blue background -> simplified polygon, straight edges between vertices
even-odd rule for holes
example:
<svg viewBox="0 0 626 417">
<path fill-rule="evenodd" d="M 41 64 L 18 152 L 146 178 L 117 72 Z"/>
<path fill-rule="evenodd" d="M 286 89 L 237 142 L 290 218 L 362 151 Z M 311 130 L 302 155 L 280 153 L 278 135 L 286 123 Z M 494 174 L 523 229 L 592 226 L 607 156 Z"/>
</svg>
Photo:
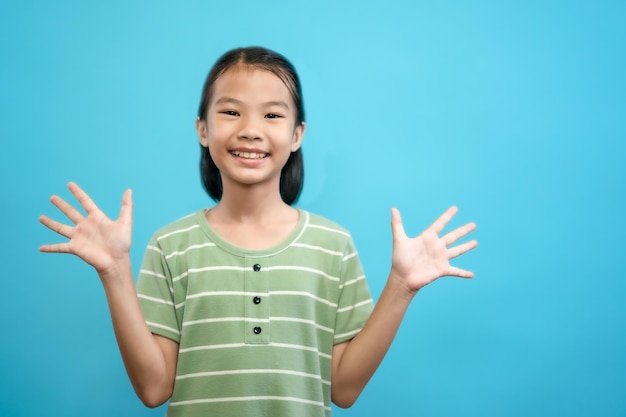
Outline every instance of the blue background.
<svg viewBox="0 0 626 417">
<path fill-rule="evenodd" d="M 116 217 L 124 189 L 133 187 L 135 202 L 133 260 L 136 271 L 149 237 L 154 230 L 211 202 L 201 188 L 198 171 L 199 148 L 193 125 L 203 80 L 217 56 L 234 46 L 263 45 L 285 54 L 298 67 L 303 83 L 308 125 L 304 146 L 307 180 L 299 206 L 335 220 L 352 231 L 376 298 L 382 289 L 390 265 L 389 207 L 401 209 L 407 231 L 416 235 L 452 203 L 461 207 L 453 226 L 476 220 L 480 249 L 457 260 L 456 265 L 476 271 L 476 280 L 442 279 L 423 290 L 415 300 L 386 359 L 353 409 L 333 411 L 336 416 L 418 415 L 423 416 L 626 416 L 626 285 L 624 259 L 626 151 L 626 2 L 620 1 L 391 1 L 237 2 L 58 2 L 4 0 L 0 5 L 0 138 L 0 189 L 2 353 L 0 357 L 0 416 L 162 416 L 165 409 L 144 409 L 129 384 L 115 342 L 101 285 L 92 269 L 73 257 L 39 254 L 38 245 L 60 240 L 37 222 L 39 214 L 59 215 L 47 201 L 51 193 L 69 197 L 65 184 L 72 179 L 85 188 L 106 212 Z"/>
</svg>

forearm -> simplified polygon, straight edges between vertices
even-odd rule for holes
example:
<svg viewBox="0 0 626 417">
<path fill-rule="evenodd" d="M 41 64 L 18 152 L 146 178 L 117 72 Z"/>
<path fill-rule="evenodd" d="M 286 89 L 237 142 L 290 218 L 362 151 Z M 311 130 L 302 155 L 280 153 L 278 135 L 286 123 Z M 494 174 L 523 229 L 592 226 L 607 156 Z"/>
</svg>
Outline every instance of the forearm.
<svg viewBox="0 0 626 417">
<path fill-rule="evenodd" d="M 122 358 L 131 382 L 137 394 L 146 405 L 152 407 L 160 405 L 170 397 L 173 387 L 173 376 L 175 372 L 175 364 L 165 358 L 165 353 L 153 334 L 149 330 L 140 307 L 132 275 L 130 260 L 120 263 L 108 271 L 99 273 L 104 287 L 109 307 L 114 330 Z"/>
<path fill-rule="evenodd" d="M 393 239 L 392 270 L 386 285 L 376 306 L 362 331 L 351 341 L 333 347 L 331 391 L 333 400 L 339 406 L 350 406 L 356 399 L 382 360 L 392 342 L 411 301 L 419 289 L 444 276 L 455 276 L 465 278 L 471 278 L 475 275 L 470 271 L 451 266 L 449 261 L 477 247 L 477 241 L 473 240 L 451 247 L 449 247 L 476 228 L 475 223 L 469 223 L 439 237 L 445 227 L 457 211 L 457 207 L 452 207 L 445 212 L 430 226 L 416 238 L 411 239 L 406 236 L 398 209 L 392 209 L 392 229 Z"/>
<path fill-rule="evenodd" d="M 415 293 L 410 292 L 396 277 L 391 274 L 372 313 L 360 333 L 345 346 L 340 358 L 337 362 L 333 361 L 332 386 L 332 395 L 334 403 L 342 407 L 348 407 L 355 401 L 382 361 L 390 346 L 396 334 L 402 320 Z"/>
</svg>

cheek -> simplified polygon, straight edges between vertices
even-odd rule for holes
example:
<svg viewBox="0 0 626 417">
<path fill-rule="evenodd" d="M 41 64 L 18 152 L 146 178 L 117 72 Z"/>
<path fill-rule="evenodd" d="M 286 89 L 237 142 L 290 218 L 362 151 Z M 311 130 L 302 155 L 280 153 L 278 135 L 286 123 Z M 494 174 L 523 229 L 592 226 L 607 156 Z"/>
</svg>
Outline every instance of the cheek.
<svg viewBox="0 0 626 417">
<path fill-rule="evenodd" d="M 209 143 L 208 149 L 209 155 L 210 155 L 214 165 L 217 167 L 218 171 L 223 171 L 224 167 L 224 161 L 227 156 L 219 150 L 224 148 L 216 145 L 214 141 Z"/>
<path fill-rule="evenodd" d="M 229 131 L 228 124 L 216 122 L 215 120 L 210 120 L 207 124 L 207 138 L 209 143 L 218 141 L 223 140 L 229 135 Z"/>
</svg>

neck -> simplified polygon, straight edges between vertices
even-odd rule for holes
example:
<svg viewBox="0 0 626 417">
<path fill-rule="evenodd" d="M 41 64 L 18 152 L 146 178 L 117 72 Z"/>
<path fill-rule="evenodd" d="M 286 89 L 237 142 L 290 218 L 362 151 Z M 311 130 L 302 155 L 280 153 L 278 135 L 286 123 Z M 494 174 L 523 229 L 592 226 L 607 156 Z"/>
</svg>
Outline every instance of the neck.
<svg viewBox="0 0 626 417">
<path fill-rule="evenodd" d="M 243 187 L 229 187 L 225 184 L 223 195 L 219 203 L 211 210 L 213 219 L 222 222 L 251 223 L 257 223 L 276 222 L 286 218 L 289 213 L 293 213 L 294 209 L 283 202 L 277 187 L 263 187 L 258 185 Z"/>
</svg>

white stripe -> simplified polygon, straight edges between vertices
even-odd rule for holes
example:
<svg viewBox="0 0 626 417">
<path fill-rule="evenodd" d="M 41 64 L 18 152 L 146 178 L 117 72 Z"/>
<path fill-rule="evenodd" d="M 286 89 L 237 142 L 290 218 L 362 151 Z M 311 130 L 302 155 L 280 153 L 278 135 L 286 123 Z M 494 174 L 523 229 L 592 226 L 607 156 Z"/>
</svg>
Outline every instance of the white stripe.
<svg viewBox="0 0 626 417">
<path fill-rule="evenodd" d="M 320 229 L 332 232 L 341 234 L 345 236 L 350 237 L 350 234 L 341 230 L 330 228 L 324 226 L 313 224 L 308 224 L 308 227 Z"/>
<path fill-rule="evenodd" d="M 271 319 L 263 319 L 240 317 L 224 317 L 222 318 L 203 319 L 197 320 L 187 321 L 183 323 L 183 327 L 186 326 L 198 324 L 214 323 L 225 322 L 254 322 L 269 323 Z"/>
<path fill-rule="evenodd" d="M 154 272 L 149 270 L 141 269 L 139 274 L 143 274 L 152 276 L 163 279 L 165 279 L 167 278 L 163 275 L 159 273 Z"/>
<path fill-rule="evenodd" d="M 171 301 L 165 300 L 158 298 L 152 297 L 142 294 L 138 294 L 138 298 L 144 299 L 150 301 L 159 303 L 167 305 L 174 306 L 174 303 Z"/>
<path fill-rule="evenodd" d="M 345 337 L 352 337 L 359 333 L 361 330 L 361 328 L 355 330 L 341 334 L 337 334 L 334 336 L 334 340 Z"/>
<path fill-rule="evenodd" d="M 207 243 L 195 245 L 192 245 L 182 251 L 175 251 L 165 256 L 165 258 L 169 260 L 171 258 L 175 256 L 178 256 L 183 255 L 190 251 L 195 249 L 199 249 L 207 247 L 214 247 L 217 245 L 214 243 L 211 242 Z"/>
<path fill-rule="evenodd" d="M 295 247 L 300 247 L 308 249 L 320 251 L 331 255 L 338 256 L 342 256 L 343 254 L 342 252 L 334 251 L 318 246 L 311 245 L 300 243 L 295 243 L 291 245 Z"/>
<path fill-rule="evenodd" d="M 187 299 L 199 298 L 207 296 L 239 296 L 248 294 L 248 293 L 241 291 L 210 291 L 208 292 L 204 292 L 193 294 L 187 295 Z"/>
<path fill-rule="evenodd" d="M 243 343 L 237 343 L 235 344 L 230 344 L 210 345 L 196 346 L 187 348 L 183 348 L 179 349 L 179 353 L 185 353 L 194 351 L 207 350 L 219 349 L 234 348 L 238 348 L 243 347 L 246 345 Z M 253 346 L 255 345 L 251 345 L 249 346 Z"/>
<path fill-rule="evenodd" d="M 356 256 L 357 256 L 357 252 L 356 251 L 351 254 L 345 256 L 342 260 L 342 262 L 344 262 Z"/>
<path fill-rule="evenodd" d="M 313 320 L 302 319 L 289 317 L 270 317 L 270 321 L 275 321 L 294 322 L 307 324 L 312 325 L 321 330 L 331 333 L 334 331 L 333 329 L 323 326 L 317 323 Z"/>
<path fill-rule="evenodd" d="M 318 301 L 328 305 L 332 307 L 337 307 L 337 304 L 325 299 L 319 297 L 314 294 L 308 293 L 309 292 L 293 291 L 273 291 L 269 293 L 271 294 L 269 295 L 298 295 L 303 296 L 314 299 Z"/>
<path fill-rule="evenodd" d="M 290 271 L 288 270 L 304 271 L 313 273 L 321 275 L 332 281 L 337 281 L 341 280 L 337 277 L 329 275 L 323 271 L 312 268 L 295 266 L 273 266 L 265 269 L 272 271 L 277 270 L 285 270 Z"/>
<path fill-rule="evenodd" d="M 320 375 L 296 371 L 279 369 L 241 369 L 239 370 L 215 371 L 202 372 L 180 375 L 176 376 L 176 380 L 191 378 L 211 376 L 234 375 L 259 374 L 279 374 L 300 376 L 319 380 L 327 384 L 331 382 L 322 380 Z"/>
<path fill-rule="evenodd" d="M 186 300 L 190 299 L 206 297 L 219 296 L 245 296 L 256 295 L 260 293 L 255 292 L 233 291 L 208 291 L 194 294 L 187 295 Z M 319 297 L 314 294 L 308 292 L 298 291 L 273 291 L 269 292 L 269 296 L 294 296 L 294 295 L 307 297 L 323 303 L 332 307 L 336 308 L 337 304 L 333 302 Z"/>
<path fill-rule="evenodd" d="M 314 405 L 322 407 L 329 410 L 330 408 L 325 406 L 322 402 L 315 401 L 292 397 L 268 396 L 248 396 L 246 397 L 228 397 L 204 399 L 189 400 L 183 401 L 171 402 L 170 406 L 188 405 L 195 404 L 205 403 L 245 401 L 258 401 L 265 400 L 288 401 Z"/>
<path fill-rule="evenodd" d="M 271 346 L 294 349 L 310 351 L 316 353 L 320 356 L 329 359 L 331 359 L 331 355 L 320 351 L 315 347 L 311 347 L 307 346 L 290 344 L 280 343 L 270 343 L 270 347 Z M 257 346 L 264 346 L 262 345 L 254 345 Z"/>
<path fill-rule="evenodd" d="M 180 333 L 178 329 L 172 328 L 171 327 L 156 323 L 148 321 L 146 321 L 146 324 L 153 327 L 162 329 L 167 330 L 174 333 L 178 335 L 180 335 Z"/>
<path fill-rule="evenodd" d="M 191 273 L 195 273 L 209 271 L 226 271 L 231 270 L 240 271 L 244 271 L 249 268 L 242 267 L 232 266 L 210 266 L 212 267 L 195 268 L 191 268 L 187 271 L 173 278 L 172 281 L 175 282 L 187 276 Z"/>
<path fill-rule="evenodd" d="M 373 300 L 369 299 L 368 300 L 360 302 L 352 306 L 345 307 L 343 308 L 337 309 L 337 313 L 340 313 L 355 309 L 356 308 L 372 303 L 372 301 Z"/>
<path fill-rule="evenodd" d="M 192 273 L 197 273 L 209 271 L 245 271 L 250 269 L 246 267 L 232 266 L 210 266 L 212 267 L 195 268 L 191 268 L 187 271 L 173 278 L 172 281 L 175 282 L 180 280 Z M 271 271 L 291 270 L 311 272 L 323 276 L 329 280 L 338 282 L 340 278 L 332 276 L 320 270 L 306 267 L 290 266 L 273 266 L 263 269 L 268 272 Z"/>
<path fill-rule="evenodd" d="M 339 288 L 342 289 L 346 286 L 352 285 L 366 278 L 364 275 L 361 275 L 357 277 L 356 278 L 349 281 L 344 282 L 346 283 L 341 284 Z"/>
<path fill-rule="evenodd" d="M 270 323 L 273 321 L 290 322 L 307 324 L 329 333 L 333 333 L 333 329 L 321 325 L 312 320 L 303 319 L 287 317 L 270 317 L 266 319 L 242 317 L 224 317 L 220 318 L 211 318 L 187 321 L 183 322 L 183 327 L 199 324 L 233 322 L 253 322 Z"/>
<path fill-rule="evenodd" d="M 152 250 L 160 254 L 162 254 L 163 253 L 161 249 L 157 247 L 152 245 L 148 245 L 147 248 L 147 249 Z"/>
<path fill-rule="evenodd" d="M 157 237 L 158 242 L 159 241 L 166 238 L 176 234 L 183 233 L 200 227 L 201 226 L 197 224 L 183 229 L 179 229 L 163 235 Z"/>
<path fill-rule="evenodd" d="M 203 345 L 179 349 L 180 354 L 196 351 L 222 349 L 229 349 L 247 347 L 253 348 L 270 346 L 271 347 L 276 347 L 309 351 L 317 354 L 321 357 L 328 359 L 330 359 L 331 355 L 319 351 L 316 347 L 279 343 L 270 343 L 266 345 L 262 344 L 231 343 L 233 344 L 230 344 Z"/>
</svg>

